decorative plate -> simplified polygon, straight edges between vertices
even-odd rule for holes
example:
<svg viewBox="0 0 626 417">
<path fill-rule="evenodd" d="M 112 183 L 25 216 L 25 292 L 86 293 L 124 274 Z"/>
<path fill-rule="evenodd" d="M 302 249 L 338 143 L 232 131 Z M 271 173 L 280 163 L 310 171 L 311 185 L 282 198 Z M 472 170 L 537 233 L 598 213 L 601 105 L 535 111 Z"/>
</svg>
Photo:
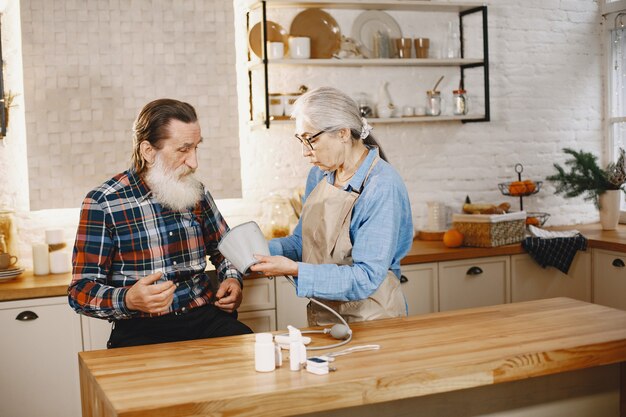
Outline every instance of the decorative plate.
<svg viewBox="0 0 626 417">
<path fill-rule="evenodd" d="M 5 270 L 0 270 L 0 281 L 13 279 L 14 278 L 18 276 L 24 272 L 24 268 L 11 267 L 13 268 L 3 269 Z"/>
<path fill-rule="evenodd" d="M 400 27 L 394 18 L 385 12 L 373 10 L 369 10 L 360 14 L 356 19 L 352 26 L 351 37 L 359 43 L 361 52 L 368 58 L 373 58 L 374 42 L 374 36 L 377 32 L 386 33 L 390 40 L 396 38 L 402 38 L 402 33 Z"/>
<path fill-rule="evenodd" d="M 267 20 L 267 33 L 268 41 L 273 42 L 282 42 L 284 46 L 284 53 L 286 57 L 288 53 L 288 38 L 289 36 L 286 30 L 280 25 L 272 21 Z M 248 39 L 250 48 L 255 55 L 260 58 L 262 57 L 262 22 L 259 22 L 253 26 L 249 33 Z"/>
<path fill-rule="evenodd" d="M 298 15 L 296 15 L 290 26 L 290 36 L 310 37 L 311 41 L 311 58 L 316 59 L 332 58 L 340 49 L 341 45 L 341 34 L 339 26 L 333 17 L 325 11 L 315 8 L 302 10 Z"/>
</svg>

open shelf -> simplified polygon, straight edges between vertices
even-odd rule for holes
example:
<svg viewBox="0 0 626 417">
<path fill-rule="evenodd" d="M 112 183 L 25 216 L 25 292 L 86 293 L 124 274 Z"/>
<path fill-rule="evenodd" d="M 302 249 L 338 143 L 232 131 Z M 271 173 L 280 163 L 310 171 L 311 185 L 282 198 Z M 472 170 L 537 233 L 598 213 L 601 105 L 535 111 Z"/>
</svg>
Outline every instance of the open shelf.
<svg viewBox="0 0 626 417">
<path fill-rule="evenodd" d="M 262 32 L 261 40 L 267 38 L 267 10 L 279 8 L 311 8 L 373 10 L 393 10 L 427 12 L 442 12 L 458 14 L 460 35 L 460 58 L 451 59 L 419 58 L 404 59 L 396 58 L 359 59 L 355 58 L 341 59 L 297 59 L 283 58 L 274 60 L 253 58 L 249 50 L 247 66 L 249 84 L 250 122 L 251 127 L 262 125 L 269 129 L 271 123 L 283 124 L 292 122 L 270 118 L 260 121 L 254 120 L 255 115 L 270 114 L 270 107 L 269 73 L 271 68 L 282 66 L 302 67 L 306 66 L 319 67 L 344 67 L 348 68 L 371 67 L 405 67 L 457 67 L 460 72 L 460 88 L 465 89 L 465 71 L 474 68 L 482 69 L 484 82 L 483 86 L 484 110 L 478 115 L 452 116 L 424 116 L 371 119 L 371 123 L 409 123 L 459 121 L 464 123 L 473 122 L 490 122 L 489 66 L 487 7 L 484 3 L 467 3 L 413 0 L 400 0 L 380 1 L 371 0 L 349 1 L 313 0 L 308 1 L 288 0 L 251 0 L 246 5 L 246 29 L 250 31 L 250 14 L 255 10 L 261 14 Z M 464 54 L 464 18 L 469 15 L 480 15 L 482 19 L 482 58 L 467 58 Z M 253 96 L 253 71 L 262 71 L 264 100 L 261 106 L 264 111 L 256 111 Z M 264 56 L 268 52 L 263 50 Z"/>
<path fill-rule="evenodd" d="M 486 117 L 482 115 L 448 116 L 444 115 L 442 116 L 422 116 L 404 117 L 382 118 L 367 118 L 368 122 L 372 124 L 391 124 L 412 123 L 445 122 L 456 121 L 460 122 L 467 121 L 483 121 Z M 285 118 L 270 118 L 271 124 L 280 125 L 285 125 L 294 124 L 294 120 Z M 252 128 L 266 127 L 263 121 L 250 121 L 248 125 Z"/>
<path fill-rule="evenodd" d="M 268 59 L 268 65 L 318 66 L 332 66 L 355 67 L 380 66 L 380 67 L 389 66 L 396 67 L 400 66 L 425 67 L 442 67 L 449 66 L 453 67 L 481 65 L 484 61 L 481 59 L 462 58 L 458 59 L 436 59 L 430 58 L 420 59 L 416 58 L 406 59 L 395 58 L 361 59 L 336 59 Z M 264 64 L 262 60 L 257 59 L 248 63 L 248 70 L 256 70 L 264 68 Z"/>
<path fill-rule="evenodd" d="M 485 6 L 485 3 L 463 3 L 432 1 L 405 0 L 384 2 L 371 0 L 349 1 L 338 2 L 329 0 L 299 1 L 286 0 L 266 0 L 266 8 L 284 8 L 288 7 L 311 8 L 340 9 L 386 10 L 397 10 L 431 12 L 454 12 L 458 13 L 467 11 L 479 7 Z M 262 6 L 260 1 L 250 1 L 247 6 L 250 10 L 254 10 Z"/>
</svg>

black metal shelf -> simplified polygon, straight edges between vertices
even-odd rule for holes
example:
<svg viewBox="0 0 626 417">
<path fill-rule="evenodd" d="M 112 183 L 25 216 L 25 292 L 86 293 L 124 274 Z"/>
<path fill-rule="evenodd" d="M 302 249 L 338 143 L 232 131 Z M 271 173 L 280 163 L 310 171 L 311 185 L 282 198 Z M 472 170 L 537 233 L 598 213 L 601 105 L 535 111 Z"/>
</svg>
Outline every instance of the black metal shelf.
<svg viewBox="0 0 626 417">
<path fill-rule="evenodd" d="M 262 56 L 260 60 L 253 61 L 248 47 L 248 66 L 250 121 L 254 124 L 254 112 L 252 78 L 252 71 L 262 69 L 264 73 L 264 91 L 265 119 L 262 124 L 269 129 L 271 120 L 269 105 L 269 88 L 268 71 L 269 65 L 304 65 L 337 66 L 413 66 L 435 67 L 455 66 L 460 68 L 460 86 L 463 90 L 465 86 L 465 71 L 469 69 L 482 68 L 484 77 L 484 115 L 479 117 L 473 116 L 453 120 L 459 120 L 463 123 L 482 122 L 490 122 L 489 58 L 488 35 L 488 17 L 487 6 L 482 4 L 473 4 L 410 0 L 385 2 L 366 0 L 358 2 L 353 1 L 335 2 L 328 0 L 321 0 L 302 2 L 290 0 L 263 0 L 259 1 L 251 1 L 246 12 L 246 32 L 250 32 L 250 13 L 257 9 L 261 9 L 263 23 L 261 32 Z M 383 10 L 399 10 L 433 12 L 440 12 L 449 11 L 458 12 L 460 32 L 460 59 L 417 59 L 403 60 L 391 58 L 379 59 L 319 59 L 297 60 L 283 59 L 271 61 L 267 58 L 267 7 L 275 8 L 288 7 L 308 7 L 366 10 L 370 9 Z M 464 17 L 480 12 L 482 16 L 483 44 L 483 59 L 465 58 L 465 54 L 463 38 Z M 435 120 L 416 119 L 415 122 L 432 121 L 445 121 L 443 117 Z M 380 119 L 380 123 L 393 122 L 392 119 Z"/>
</svg>

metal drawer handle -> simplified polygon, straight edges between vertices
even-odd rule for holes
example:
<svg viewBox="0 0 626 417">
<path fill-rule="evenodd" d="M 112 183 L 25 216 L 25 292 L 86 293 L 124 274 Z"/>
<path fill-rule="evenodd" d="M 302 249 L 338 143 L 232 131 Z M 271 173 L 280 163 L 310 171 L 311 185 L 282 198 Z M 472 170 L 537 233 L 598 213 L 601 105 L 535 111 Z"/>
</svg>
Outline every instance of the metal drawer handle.
<svg viewBox="0 0 626 417">
<path fill-rule="evenodd" d="M 621 268 L 625 266 L 625 264 L 623 260 L 619 258 L 617 258 L 613 260 L 612 265 L 615 267 Z"/>
<path fill-rule="evenodd" d="M 401 284 L 408 282 L 408 278 L 404 275 L 401 275 L 400 280 Z"/>
<path fill-rule="evenodd" d="M 38 318 L 37 314 L 31 311 L 24 311 L 20 313 L 16 316 L 16 320 L 23 321 L 30 321 L 34 320 Z"/>
<path fill-rule="evenodd" d="M 479 275 L 483 273 L 483 271 L 480 267 L 474 266 L 470 268 L 469 268 L 466 274 L 469 275 Z"/>
</svg>

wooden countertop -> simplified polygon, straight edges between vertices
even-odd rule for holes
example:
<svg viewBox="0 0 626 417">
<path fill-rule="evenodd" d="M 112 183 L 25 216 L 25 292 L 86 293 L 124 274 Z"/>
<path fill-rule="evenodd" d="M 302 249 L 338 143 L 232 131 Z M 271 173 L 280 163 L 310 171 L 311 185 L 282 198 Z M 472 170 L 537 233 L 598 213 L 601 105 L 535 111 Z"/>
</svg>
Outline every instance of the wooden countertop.
<svg viewBox="0 0 626 417">
<path fill-rule="evenodd" d="M 447 248 L 439 241 L 426 241 L 414 240 L 412 248 L 402 261 L 403 265 L 432 262 L 518 254 L 525 253 L 520 244 L 509 245 L 492 248 L 477 248 L 473 247 Z M 67 287 L 71 280 L 71 273 L 41 276 L 34 276 L 32 271 L 26 271 L 20 276 L 12 280 L 0 282 L 0 302 L 4 301 L 43 297 L 62 296 L 67 294 Z M 598 248 L 626 253 L 626 225 L 619 225 L 616 231 L 603 231 L 599 224 L 568 226 L 550 228 L 556 230 L 567 230 L 575 228 L 588 237 L 589 248 Z"/>
<path fill-rule="evenodd" d="M 71 273 L 43 275 L 39 276 L 35 276 L 31 270 L 27 270 L 19 276 L 14 279 L 6 281 L 0 283 L 0 302 L 5 301 L 56 296 L 62 296 L 67 294 L 68 285 L 71 281 Z"/>
<path fill-rule="evenodd" d="M 510 255 L 526 253 L 522 248 L 520 244 L 515 244 L 491 248 L 464 247 L 456 248 L 446 248 L 441 241 L 428 241 L 414 240 L 411 249 L 401 263 L 404 265 L 420 263 L 467 259 L 485 257 L 504 255 Z M 618 225 L 618 229 L 614 231 L 603 231 L 600 224 L 591 224 L 587 225 L 565 226 L 547 228 L 550 230 L 570 230 L 575 229 L 581 232 L 588 240 L 588 248 L 598 248 L 626 253 L 626 225 Z"/>
<path fill-rule="evenodd" d="M 289 370 L 288 359 L 275 372 L 257 373 L 254 369 L 254 335 L 249 335 L 78 353 L 84 416 L 183 416 L 202 415 L 285 416 L 410 398 L 618 363 L 626 362 L 626 312 L 566 298 L 551 299 L 360 323 L 353 325 L 354 339 L 347 347 L 368 344 L 380 344 L 380 350 L 356 353 L 338 357 L 334 364 L 338 371 L 322 376 Z"/>
</svg>

